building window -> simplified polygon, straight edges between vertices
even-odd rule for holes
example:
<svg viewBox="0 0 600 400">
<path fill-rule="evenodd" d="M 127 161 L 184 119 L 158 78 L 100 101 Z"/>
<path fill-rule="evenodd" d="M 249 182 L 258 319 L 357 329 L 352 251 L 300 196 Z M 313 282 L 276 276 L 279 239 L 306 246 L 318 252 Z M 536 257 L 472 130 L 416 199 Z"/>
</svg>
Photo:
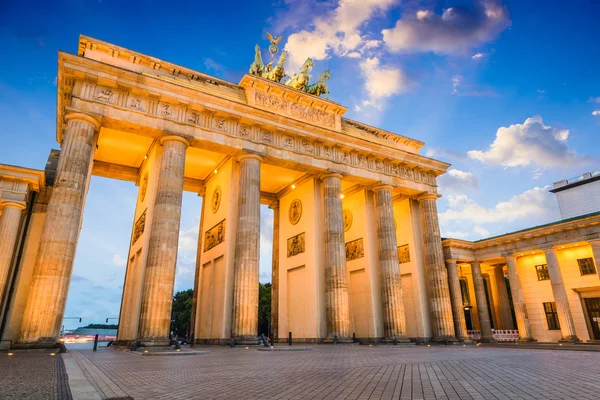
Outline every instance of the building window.
<svg viewBox="0 0 600 400">
<path fill-rule="evenodd" d="M 542 265 L 537 265 L 535 266 L 537 274 L 537 277 L 538 281 L 546 280 L 550 280 L 547 263 Z"/>
<path fill-rule="evenodd" d="M 583 259 L 579 259 L 577 260 L 580 269 L 581 275 L 585 275 L 594 274 L 596 273 L 594 265 L 594 262 L 592 258 L 585 258 Z"/>
<path fill-rule="evenodd" d="M 547 302 L 543 304 L 549 331 L 550 330 L 560 330 L 560 326 L 558 317 L 556 309 L 556 305 L 555 302 Z"/>
</svg>

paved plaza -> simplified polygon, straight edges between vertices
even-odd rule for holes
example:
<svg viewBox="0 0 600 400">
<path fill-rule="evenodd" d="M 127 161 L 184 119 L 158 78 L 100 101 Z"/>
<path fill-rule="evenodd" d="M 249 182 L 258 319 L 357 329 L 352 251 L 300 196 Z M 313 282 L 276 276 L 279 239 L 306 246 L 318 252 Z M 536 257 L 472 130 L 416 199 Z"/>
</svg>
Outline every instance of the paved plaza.
<svg viewBox="0 0 600 400">
<path fill-rule="evenodd" d="M 71 399 L 61 386 L 65 382 L 60 361 L 75 362 L 96 393 L 73 391 L 73 399 L 347 399 L 596 399 L 600 396 L 600 353 L 596 352 L 489 348 L 485 347 L 433 346 L 416 346 L 412 348 L 374 347 L 351 345 L 332 346 L 314 345 L 312 351 L 282 352 L 268 352 L 220 347 L 205 347 L 209 354 L 188 356 L 141 356 L 104 347 L 95 353 L 89 350 L 73 350 L 67 355 L 51 357 L 46 353 L 15 353 L 14 357 L 0 356 L 2 399 Z M 73 379 L 72 368 L 68 367 L 69 380 Z"/>
</svg>

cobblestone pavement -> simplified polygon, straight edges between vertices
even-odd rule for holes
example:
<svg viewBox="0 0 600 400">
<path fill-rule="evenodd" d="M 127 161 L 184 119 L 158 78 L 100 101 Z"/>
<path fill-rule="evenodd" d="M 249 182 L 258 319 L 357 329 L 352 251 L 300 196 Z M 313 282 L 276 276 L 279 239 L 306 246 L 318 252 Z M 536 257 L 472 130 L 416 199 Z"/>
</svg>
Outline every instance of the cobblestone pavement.
<svg viewBox="0 0 600 400">
<path fill-rule="evenodd" d="M 218 347 L 205 347 L 210 353 L 206 355 L 165 357 L 145 357 L 107 348 L 94 353 L 90 351 L 73 351 L 85 373 L 107 392 L 100 396 L 104 398 L 129 395 L 135 399 L 412 399 L 600 399 L 600 353 L 592 352 L 550 351 L 443 346 L 417 346 L 413 348 L 371 347 L 354 345 L 326 346 L 313 345 L 313 351 L 295 352 L 266 352 Z"/>
<path fill-rule="evenodd" d="M 72 400 L 63 361 L 61 355 L 57 353 L 53 356 L 49 352 L 39 351 L 15 351 L 11 357 L 7 352 L 0 352 L 0 399 L 13 400 L 31 399 L 40 400 Z"/>
</svg>

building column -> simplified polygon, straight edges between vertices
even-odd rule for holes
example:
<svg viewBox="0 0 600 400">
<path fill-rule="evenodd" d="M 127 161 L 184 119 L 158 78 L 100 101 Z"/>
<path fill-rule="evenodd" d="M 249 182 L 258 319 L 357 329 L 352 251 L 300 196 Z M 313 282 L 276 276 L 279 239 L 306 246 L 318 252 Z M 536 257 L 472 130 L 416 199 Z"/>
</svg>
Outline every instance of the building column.
<svg viewBox="0 0 600 400">
<path fill-rule="evenodd" d="M 494 341 L 491 326 L 490 317 L 482 274 L 480 262 L 475 261 L 470 263 L 471 267 L 475 290 L 476 302 L 480 325 L 481 337 L 481 341 L 486 342 Z"/>
<path fill-rule="evenodd" d="M 199 282 L 203 267 L 202 260 L 202 240 L 204 233 L 204 217 L 207 198 L 206 193 L 206 188 L 204 187 L 198 194 L 198 196 L 202 197 L 202 203 L 200 213 L 199 235 L 198 236 L 197 249 L 196 264 L 194 278 L 194 283 L 190 329 L 190 337 L 192 341 L 192 348 L 195 344 L 196 338 L 196 332 L 197 310 L 200 293 Z"/>
<path fill-rule="evenodd" d="M 4 290 L 7 285 L 8 277 L 19 232 L 19 229 L 22 213 L 25 208 L 24 204 L 16 202 L 6 202 L 2 204 L 2 213 L 0 216 L 0 302 L 4 294 Z"/>
<path fill-rule="evenodd" d="M 452 311 L 452 307 L 446 269 L 444 266 L 444 259 L 439 226 L 436 202 L 439 195 L 434 193 L 426 193 L 417 198 L 420 204 L 420 209 L 422 228 L 424 257 L 428 288 L 429 303 L 432 327 L 433 341 L 437 341 L 441 342 L 447 340 L 456 341 Z"/>
<path fill-rule="evenodd" d="M 448 275 L 449 289 L 451 297 L 452 307 L 456 337 L 461 341 L 469 340 L 465 319 L 463 299 L 460 284 L 460 280 L 458 275 L 457 260 L 449 259 L 445 261 Z"/>
<path fill-rule="evenodd" d="M 518 273 L 518 266 L 516 256 L 512 255 L 506 257 L 509 281 L 510 284 L 514 310 L 517 323 L 517 327 L 519 332 L 519 342 L 528 342 L 535 341 L 531 334 L 531 329 L 526 308 L 523 294 Z"/>
<path fill-rule="evenodd" d="M 567 341 L 572 342 L 581 340 L 577 336 L 565 286 L 563 280 L 557 253 L 556 249 L 551 248 L 549 249 L 544 249 L 553 295 L 556 305 L 562 336 L 561 341 Z"/>
<path fill-rule="evenodd" d="M 82 222 L 83 213 L 95 147 L 95 133 L 100 127 L 99 122 L 89 115 L 75 113 L 65 116 L 67 122 L 52 193 L 48 203 L 45 221 L 42 231 L 28 298 L 21 326 L 19 344 L 37 344 L 41 346 L 51 346 L 58 342 L 71 276 L 76 249 Z"/>
<path fill-rule="evenodd" d="M 156 193 L 148 250 L 140 316 L 138 339 L 147 346 L 165 346 L 169 344 L 170 326 L 178 246 L 186 151 L 190 144 L 186 139 L 176 136 L 165 136 L 159 141 L 163 147 L 157 184 Z"/>
<path fill-rule="evenodd" d="M 279 337 L 278 331 L 279 303 L 279 235 L 280 217 L 279 200 L 277 200 L 269 206 L 274 212 L 272 248 L 272 282 L 271 291 L 272 289 L 271 298 L 271 342 L 274 343 Z"/>
<path fill-rule="evenodd" d="M 335 336 L 338 342 L 351 342 L 350 333 L 350 320 L 349 299 L 346 264 L 345 239 L 342 211 L 341 190 L 341 175 L 337 173 L 328 173 L 321 178 L 324 185 L 324 202 L 326 281 L 325 295 L 326 301 L 327 333 L 325 342 L 332 342 Z"/>
<path fill-rule="evenodd" d="M 409 341 L 406 335 L 406 328 L 405 315 L 403 303 L 401 275 L 398 256 L 397 243 L 392 197 L 392 186 L 386 185 L 377 185 L 373 190 L 375 197 L 375 210 L 377 221 L 378 257 L 380 271 L 384 335 L 384 342 Z"/>
<path fill-rule="evenodd" d="M 596 240 L 598 241 L 591 241 L 590 243 L 594 260 L 596 271 L 600 279 L 600 240 Z"/>
<path fill-rule="evenodd" d="M 238 159 L 240 166 L 240 187 L 238 199 L 238 208 L 237 227 L 235 247 L 234 274 L 234 297 L 232 329 L 232 335 L 237 344 L 257 344 L 258 322 L 259 274 L 260 236 L 260 169 L 262 158 L 254 154 L 242 154 Z"/>
<path fill-rule="evenodd" d="M 498 304 L 500 311 L 502 319 L 502 329 L 514 329 L 514 327 L 510 305 L 510 301 L 508 295 L 505 278 L 503 270 L 503 266 L 497 266 L 493 268 L 494 275 L 494 279 L 496 286 L 496 290 L 498 298 Z"/>
</svg>

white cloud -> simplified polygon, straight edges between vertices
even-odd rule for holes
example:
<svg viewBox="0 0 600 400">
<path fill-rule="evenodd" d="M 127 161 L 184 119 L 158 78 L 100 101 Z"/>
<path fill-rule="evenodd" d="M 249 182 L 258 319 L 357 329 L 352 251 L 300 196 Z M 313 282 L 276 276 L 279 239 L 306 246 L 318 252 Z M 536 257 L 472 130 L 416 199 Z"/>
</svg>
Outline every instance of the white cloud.
<svg viewBox="0 0 600 400">
<path fill-rule="evenodd" d="M 600 103 L 600 97 L 590 97 L 588 100 L 588 102 L 593 103 Z"/>
<path fill-rule="evenodd" d="M 475 54 L 474 54 L 471 58 L 476 61 L 478 61 L 484 58 L 485 56 L 485 54 L 483 53 L 477 53 Z"/>
<path fill-rule="evenodd" d="M 455 220 L 461 223 L 470 222 L 479 225 L 489 223 L 511 222 L 528 218 L 543 219 L 551 216 L 556 207 L 554 198 L 552 194 L 547 191 L 551 188 L 548 186 L 544 187 L 536 187 L 518 195 L 514 196 L 507 201 L 497 203 L 493 208 L 486 208 L 465 195 L 448 195 L 449 208 L 445 211 L 439 214 L 440 222 L 445 224 Z"/>
<path fill-rule="evenodd" d="M 473 9 L 468 9 L 461 7 L 446 8 L 441 15 L 427 10 L 419 10 L 415 14 L 405 15 L 397 22 L 394 28 L 382 30 L 383 39 L 388 49 L 395 52 L 431 52 L 442 54 L 461 53 L 476 46 L 489 41 L 511 24 L 506 8 L 491 0 L 479 0 Z"/>
<path fill-rule="evenodd" d="M 458 75 L 454 75 L 452 78 L 452 85 L 453 89 L 451 93 L 454 94 L 458 94 L 458 89 L 463 79 L 463 76 Z"/>
<path fill-rule="evenodd" d="M 473 232 L 477 234 L 482 237 L 489 237 L 490 235 L 489 231 L 486 229 L 478 225 L 473 228 Z"/>
<path fill-rule="evenodd" d="M 541 116 L 537 115 L 527 119 L 523 124 L 515 124 L 508 127 L 501 127 L 497 131 L 495 140 L 487 151 L 473 150 L 467 152 L 469 157 L 487 164 L 509 167 L 526 166 L 532 164 L 544 167 L 569 166 L 586 163 L 587 157 L 578 156 L 566 143 L 570 132 L 566 129 L 553 128 L 544 124 Z"/>
<path fill-rule="evenodd" d="M 125 267 L 127 264 L 127 259 L 122 257 L 118 254 L 115 254 L 112 261 L 115 266 L 121 267 Z"/>
<path fill-rule="evenodd" d="M 406 91 L 408 84 L 408 79 L 404 73 L 398 68 L 381 66 L 378 57 L 368 58 L 361 62 L 360 67 L 365 80 L 365 87 L 369 96 L 370 102 L 375 103 L 379 100 Z"/>
<path fill-rule="evenodd" d="M 309 57 L 315 60 L 323 60 L 331 55 L 355 57 L 361 50 L 377 47 L 379 42 L 375 40 L 369 40 L 361 35 L 359 27 L 371 18 L 374 13 L 380 10 L 384 10 L 392 4 L 394 0 L 340 0 L 338 7 L 323 17 L 318 17 L 313 21 L 311 29 L 299 31 L 290 35 L 284 49 L 289 52 L 288 62 L 289 70 L 294 71 Z"/>
<path fill-rule="evenodd" d="M 445 238 L 463 239 L 469 236 L 469 234 L 464 232 L 458 231 L 445 231 L 447 232 L 442 231 L 442 237 Z"/>
<path fill-rule="evenodd" d="M 600 116 L 600 110 L 596 110 L 592 112 L 592 115 L 595 116 Z"/>
<path fill-rule="evenodd" d="M 478 188 L 478 179 L 471 172 L 467 172 L 456 169 L 451 169 L 438 178 L 439 191 L 441 194 L 452 193 L 458 193 Z"/>
<path fill-rule="evenodd" d="M 181 230 L 179 236 L 178 253 L 186 252 L 190 252 L 195 254 L 197 250 L 198 243 L 199 229 L 199 225 L 195 225 L 187 231 Z"/>
</svg>

